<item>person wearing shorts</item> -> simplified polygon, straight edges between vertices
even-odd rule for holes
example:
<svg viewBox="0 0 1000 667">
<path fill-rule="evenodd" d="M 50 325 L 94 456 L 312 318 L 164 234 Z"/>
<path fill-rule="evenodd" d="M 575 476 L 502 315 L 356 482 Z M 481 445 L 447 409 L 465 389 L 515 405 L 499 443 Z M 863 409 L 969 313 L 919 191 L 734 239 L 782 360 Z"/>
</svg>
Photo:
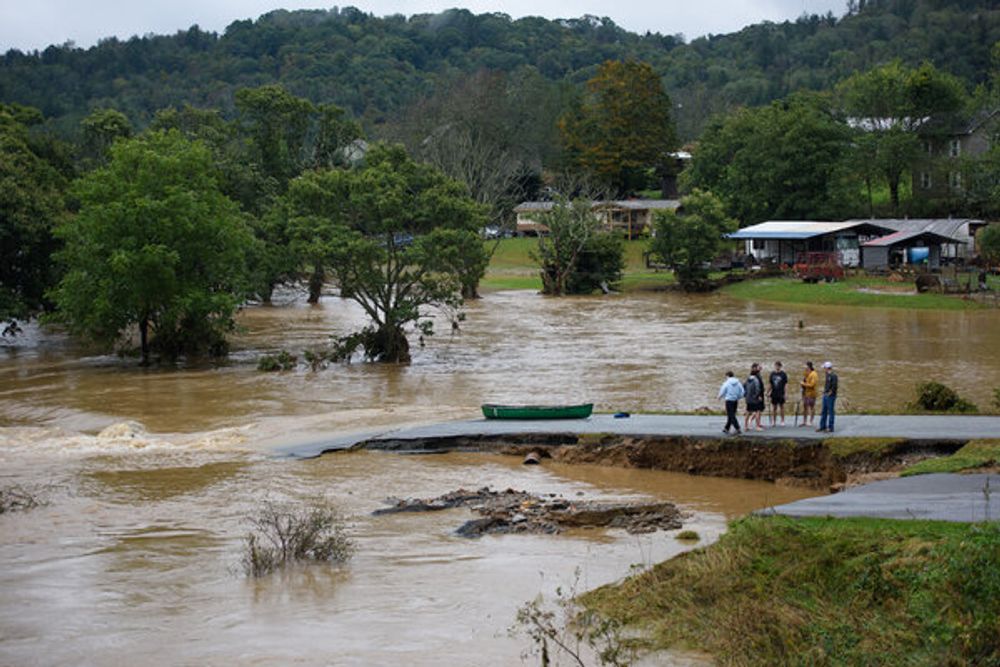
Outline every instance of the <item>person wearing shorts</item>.
<svg viewBox="0 0 1000 667">
<path fill-rule="evenodd" d="M 778 415 L 780 411 L 781 426 L 785 426 L 785 413 L 786 391 L 788 380 L 788 376 L 782 369 L 782 362 L 776 361 L 774 365 L 774 370 L 769 374 L 768 383 L 768 395 L 770 399 L 771 406 L 770 415 L 770 422 L 772 426 L 776 426 Z"/>
<path fill-rule="evenodd" d="M 763 383 L 760 373 L 760 365 L 756 363 L 752 363 L 751 371 L 744 385 L 746 405 L 746 414 L 744 424 L 744 430 L 749 431 L 751 426 L 756 424 L 756 430 L 763 430 L 761 423 L 761 419 L 765 406 L 765 392 Z"/>
<path fill-rule="evenodd" d="M 818 375 L 811 360 L 805 363 L 805 372 L 804 377 L 800 384 L 802 389 L 803 417 L 803 423 L 799 426 L 811 426 L 815 418 L 815 408 L 817 396 Z"/>
</svg>

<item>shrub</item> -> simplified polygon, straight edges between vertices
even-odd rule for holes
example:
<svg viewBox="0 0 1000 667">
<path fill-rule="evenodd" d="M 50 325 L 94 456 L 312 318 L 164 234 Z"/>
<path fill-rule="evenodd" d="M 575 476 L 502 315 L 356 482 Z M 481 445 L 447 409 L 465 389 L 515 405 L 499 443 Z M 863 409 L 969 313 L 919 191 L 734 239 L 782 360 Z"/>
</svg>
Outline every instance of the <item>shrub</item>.
<svg viewBox="0 0 1000 667">
<path fill-rule="evenodd" d="M 276 355 L 264 355 L 259 359 L 257 367 L 259 371 L 269 372 L 293 370 L 296 366 L 297 362 L 297 357 L 291 354 L 286 350 L 282 350 Z"/>
<path fill-rule="evenodd" d="M 0 514 L 31 509 L 40 505 L 41 502 L 36 495 L 20 486 L 14 486 L 0 488 Z"/>
<path fill-rule="evenodd" d="M 917 386 L 917 398 L 912 406 L 918 409 L 936 412 L 949 412 L 968 413 L 977 411 L 977 407 L 970 402 L 960 397 L 954 390 L 943 384 L 936 382 L 927 382 Z"/>
<path fill-rule="evenodd" d="M 692 530 L 683 530 L 676 535 L 676 539 L 682 541 L 700 541 L 700 535 L 696 531 Z"/>
<path fill-rule="evenodd" d="M 245 519 L 251 528 L 244 541 L 245 547 L 242 559 L 243 569 L 247 576 L 259 577 L 296 562 L 314 562 L 345 563 L 354 553 L 354 544 L 346 534 L 343 522 L 332 508 L 323 502 L 316 502 L 305 506 L 267 500 L 252 514 Z"/>
<path fill-rule="evenodd" d="M 996 387 L 993 392 L 993 407 L 1000 410 L 1000 387 Z"/>
</svg>

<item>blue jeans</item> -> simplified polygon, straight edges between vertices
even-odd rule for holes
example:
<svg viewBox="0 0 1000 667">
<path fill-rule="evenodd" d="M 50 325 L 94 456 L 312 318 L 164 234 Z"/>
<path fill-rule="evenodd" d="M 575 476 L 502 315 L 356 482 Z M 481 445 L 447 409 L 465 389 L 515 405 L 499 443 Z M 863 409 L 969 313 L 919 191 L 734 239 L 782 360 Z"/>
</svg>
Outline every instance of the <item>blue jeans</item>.
<svg viewBox="0 0 1000 667">
<path fill-rule="evenodd" d="M 834 430 L 835 409 L 836 396 L 830 396 L 824 395 L 822 399 L 822 409 L 819 429 L 825 429 Z"/>
</svg>

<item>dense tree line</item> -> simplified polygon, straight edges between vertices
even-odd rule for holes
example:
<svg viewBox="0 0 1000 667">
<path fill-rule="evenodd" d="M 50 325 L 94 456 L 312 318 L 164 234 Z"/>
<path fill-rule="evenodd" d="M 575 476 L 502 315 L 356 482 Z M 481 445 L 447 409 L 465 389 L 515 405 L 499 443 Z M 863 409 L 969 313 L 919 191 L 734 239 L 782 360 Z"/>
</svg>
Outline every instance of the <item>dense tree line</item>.
<svg viewBox="0 0 1000 667">
<path fill-rule="evenodd" d="M 136 133 L 126 117 L 115 109 L 97 109 L 82 120 L 79 143 L 66 145 L 44 130 L 40 111 L 19 105 L 0 105 L 0 315 L 6 334 L 17 333 L 17 322 L 40 314 L 86 339 L 141 354 L 142 363 L 188 355 L 224 355 L 237 308 L 252 299 L 268 300 L 276 285 L 306 280 L 313 302 L 327 281 L 335 281 L 342 297 L 355 300 L 371 318 L 371 325 L 345 339 L 375 361 L 408 361 L 407 326 L 431 334 L 426 307 L 443 307 L 456 318 L 463 293 L 475 293 L 488 259 L 480 234 L 488 208 L 472 199 L 466 184 L 409 157 L 403 147 L 364 143 L 360 125 L 334 104 L 316 105 L 273 84 L 236 91 L 237 117 L 227 121 L 218 111 L 188 106 L 158 110 L 149 128 Z"/>
<path fill-rule="evenodd" d="M 126 114 L 135 128 L 145 128 L 159 109 L 185 104 L 218 109 L 228 118 L 236 112 L 235 90 L 274 83 L 315 104 L 332 102 L 363 122 L 371 135 L 395 122 L 404 109 L 434 92 L 439 82 L 459 73 L 470 74 L 483 70 L 536 75 L 554 85 L 550 94 L 557 95 L 559 82 L 579 84 L 593 76 L 599 66 L 607 60 L 635 60 L 651 64 L 675 105 L 677 129 L 682 141 L 696 138 L 709 115 L 742 105 L 759 106 L 799 90 L 826 90 L 855 73 L 896 58 L 913 67 L 926 60 L 973 86 L 985 81 L 992 45 L 1000 39 L 1000 10 L 985 0 L 851 0 L 843 17 L 806 15 L 795 21 L 756 24 L 733 34 L 705 36 L 686 42 L 681 35 L 631 34 L 606 18 L 591 17 L 555 21 L 453 10 L 440 14 L 377 18 L 353 8 L 268 13 L 255 21 L 234 21 L 221 35 L 194 28 L 169 36 L 148 36 L 122 40 L 110 38 L 87 50 L 68 44 L 26 54 L 12 49 L 0 58 L 0 100 L 35 106 L 65 133 L 75 132 L 80 121 L 94 108 L 114 108 Z"/>
</svg>

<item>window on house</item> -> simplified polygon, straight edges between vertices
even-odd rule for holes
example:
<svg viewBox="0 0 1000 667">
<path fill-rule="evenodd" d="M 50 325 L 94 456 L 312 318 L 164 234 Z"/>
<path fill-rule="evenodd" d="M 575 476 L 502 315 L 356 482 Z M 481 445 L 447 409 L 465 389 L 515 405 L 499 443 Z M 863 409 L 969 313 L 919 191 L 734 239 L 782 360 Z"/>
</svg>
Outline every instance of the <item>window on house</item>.
<svg viewBox="0 0 1000 667">
<path fill-rule="evenodd" d="M 929 189 L 932 187 L 932 183 L 931 174 L 925 171 L 920 173 L 920 182 L 921 188 L 925 189 Z"/>
<path fill-rule="evenodd" d="M 961 143 L 959 139 L 951 139 L 949 147 L 949 153 L 950 157 L 959 157 L 961 150 Z"/>
<path fill-rule="evenodd" d="M 961 172 L 954 171 L 949 173 L 949 183 L 950 189 L 955 191 L 960 190 L 962 186 L 961 179 Z"/>
<path fill-rule="evenodd" d="M 923 143 L 924 152 L 929 155 L 933 155 L 933 146 L 931 141 L 925 140 Z"/>
<path fill-rule="evenodd" d="M 763 250 L 765 247 L 765 240 L 761 239 L 753 239 L 752 244 L 752 250 Z"/>
</svg>

